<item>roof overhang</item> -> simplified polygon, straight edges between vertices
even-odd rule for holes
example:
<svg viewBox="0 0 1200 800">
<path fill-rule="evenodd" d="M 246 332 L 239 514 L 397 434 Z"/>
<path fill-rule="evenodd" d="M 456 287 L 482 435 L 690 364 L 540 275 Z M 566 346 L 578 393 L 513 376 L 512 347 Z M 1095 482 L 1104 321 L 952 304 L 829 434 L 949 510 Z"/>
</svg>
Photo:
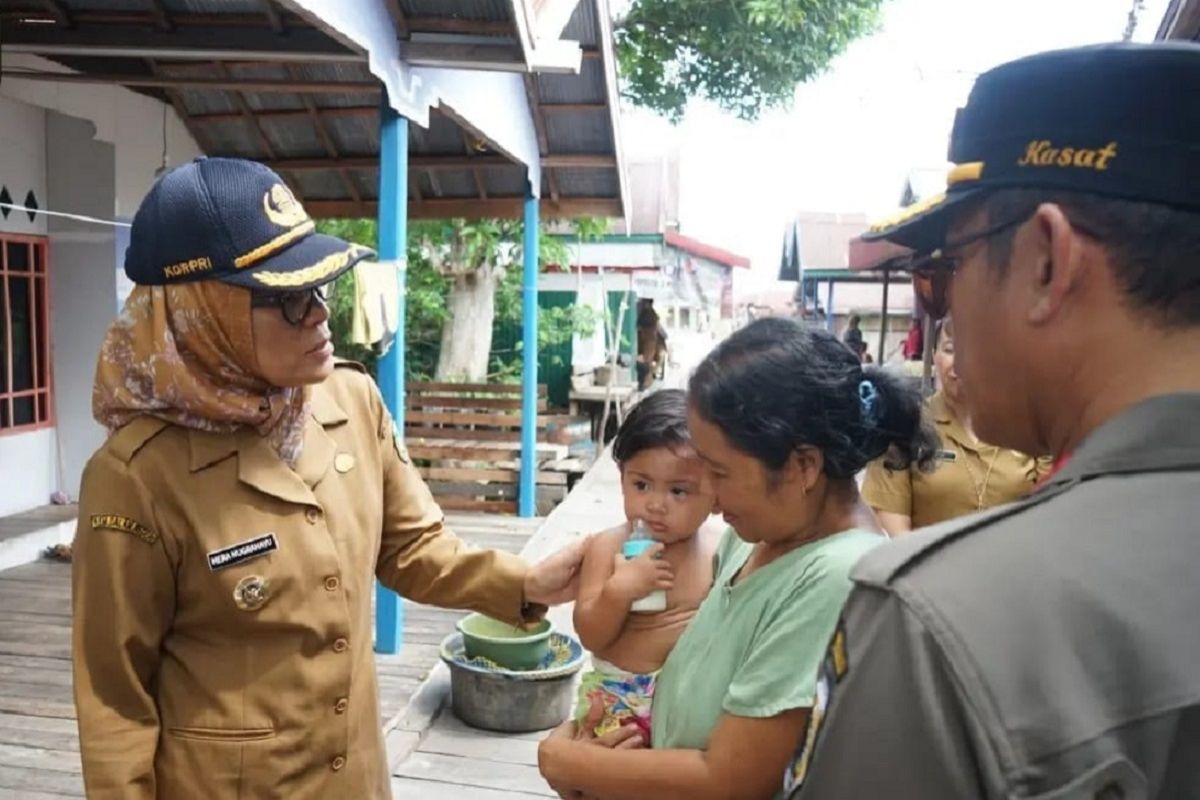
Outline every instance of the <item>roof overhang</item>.
<svg viewBox="0 0 1200 800">
<path fill-rule="evenodd" d="M 617 118 L 615 68 L 607 0 L 510 0 L 481 4 L 473 0 L 455 0 L 415 6 L 436 9 L 423 17 L 405 13 L 410 0 L 262 0 L 259 13 L 246 13 L 244 4 L 230 4 L 230 11 L 185 11 L 191 4 L 163 0 L 108 0 L 101 11 L 87 0 L 3 2 L 3 80 L 120 84 L 170 103 L 204 153 L 260 159 L 278 169 L 314 215 L 373 215 L 378 184 L 378 109 L 382 100 L 421 128 L 410 128 L 410 216 L 519 216 L 526 192 L 547 196 L 543 216 L 623 216 L 628 205 Z"/>
</svg>

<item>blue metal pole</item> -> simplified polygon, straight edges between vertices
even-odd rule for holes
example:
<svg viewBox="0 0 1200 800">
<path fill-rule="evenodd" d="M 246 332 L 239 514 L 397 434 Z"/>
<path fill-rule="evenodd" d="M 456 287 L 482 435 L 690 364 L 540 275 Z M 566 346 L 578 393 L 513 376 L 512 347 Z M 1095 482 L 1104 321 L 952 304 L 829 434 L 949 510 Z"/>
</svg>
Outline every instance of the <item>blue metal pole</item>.
<svg viewBox="0 0 1200 800">
<path fill-rule="evenodd" d="M 524 219 L 522 312 L 523 324 L 522 414 L 519 513 L 522 517 L 536 517 L 536 451 L 538 376 L 537 334 L 538 330 L 538 283 L 539 207 L 538 200 L 530 189 L 524 203 Z"/>
<path fill-rule="evenodd" d="M 378 252 L 380 260 L 394 262 L 399 270 L 399 289 L 398 328 L 395 340 L 388 351 L 378 362 L 378 381 L 384 401 L 395 423 L 398 435 L 403 435 L 405 404 L 405 350 L 406 342 L 405 319 L 407 218 L 408 121 L 389 106 L 385 96 L 381 110 L 380 135 L 381 139 L 378 217 Z M 403 605 L 395 592 L 377 583 L 376 588 L 376 652 L 390 654 L 398 653 L 402 644 L 403 622 Z"/>
<path fill-rule="evenodd" d="M 834 318 L 834 281 L 830 280 L 828 284 L 827 293 L 827 299 L 826 312 L 827 316 L 826 327 L 828 332 L 834 332 L 835 327 Z"/>
</svg>

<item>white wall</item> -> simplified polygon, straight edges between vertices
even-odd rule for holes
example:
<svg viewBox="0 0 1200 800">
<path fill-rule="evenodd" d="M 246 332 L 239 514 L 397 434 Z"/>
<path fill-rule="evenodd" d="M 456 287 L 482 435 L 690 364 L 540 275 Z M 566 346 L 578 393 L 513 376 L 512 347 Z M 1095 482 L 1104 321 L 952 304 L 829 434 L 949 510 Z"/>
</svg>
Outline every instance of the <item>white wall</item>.
<svg viewBox="0 0 1200 800">
<path fill-rule="evenodd" d="M 46 208 L 45 162 L 45 112 L 40 108 L 9 100 L 0 95 L 0 185 L 7 187 L 12 203 L 23 205 L 28 191 L 32 190 L 40 208 Z M 24 210 L 11 210 L 6 219 L 0 209 L 0 233 L 32 235 L 45 235 L 45 216 L 39 215 L 31 222 Z"/>
<path fill-rule="evenodd" d="M 41 209 L 87 214 L 103 219 L 131 219 L 162 162 L 164 108 L 166 112 L 167 164 L 173 166 L 196 157 L 201 152 L 172 109 L 151 98 L 114 86 L 26 81 L 6 76 L 0 88 L 0 184 L 7 184 L 15 202 L 22 203 L 29 188 L 34 188 Z M 115 228 L 48 219 L 40 214 L 32 225 L 23 211 L 13 211 L 7 220 L 0 218 L 0 232 L 45 235 L 50 237 L 51 324 L 57 428 L 0 437 L 0 516 L 45 504 L 56 489 L 77 497 L 80 472 L 89 455 L 103 440 L 103 430 L 91 420 L 90 399 L 95 360 L 103 332 L 117 311 L 117 273 L 123 259 Z M 5 55 L 5 67 L 65 72 L 62 66 L 28 55 Z"/>
<path fill-rule="evenodd" d="M 161 165 L 163 144 L 163 109 L 167 111 L 167 140 L 168 166 L 177 165 L 203 154 L 172 108 L 154 99 L 117 86 L 97 84 L 73 84 L 23 80 L 6 75 L 0 89 L 0 96 L 15 99 L 30 105 L 91 121 L 96 127 L 96 139 L 115 145 L 116 187 L 115 215 L 124 218 L 131 218 L 142 198 L 153 182 L 155 170 Z M 26 68 L 41 71 L 70 71 L 53 62 L 23 53 L 5 56 L 5 69 Z"/>
<path fill-rule="evenodd" d="M 55 429 L 47 428 L 28 433 L 9 435 L 0 435 L 0 516 L 18 512 L 49 503 L 50 496 L 57 486 L 55 451 L 57 440 Z"/>
<path fill-rule="evenodd" d="M 47 223 L 50 236 L 52 321 L 55 402 L 60 440 L 61 489 L 75 499 L 85 463 L 105 439 L 104 429 L 91 418 L 91 396 L 98 346 L 116 310 L 117 250 L 115 228 L 52 217 Z M 115 164 L 114 145 L 94 139 L 95 126 L 88 121 L 52 112 L 46 112 L 47 190 L 52 206 L 70 205 L 79 213 L 100 218 L 111 217 L 114 204 Z"/>
<path fill-rule="evenodd" d="M 0 184 L 7 187 L 13 203 L 22 204 L 28 191 L 33 190 L 39 206 L 45 209 L 47 201 L 45 165 L 45 114 L 42 109 L 0 98 Z M 47 503 L 56 486 L 54 453 L 57 441 L 55 429 L 44 429 L 28 433 L 0 434 L 0 516 Z M 46 233 L 45 217 L 39 214 L 32 223 L 23 210 L 12 210 L 6 219 L 0 213 L 0 233 L 31 235 L 42 235 Z"/>
</svg>

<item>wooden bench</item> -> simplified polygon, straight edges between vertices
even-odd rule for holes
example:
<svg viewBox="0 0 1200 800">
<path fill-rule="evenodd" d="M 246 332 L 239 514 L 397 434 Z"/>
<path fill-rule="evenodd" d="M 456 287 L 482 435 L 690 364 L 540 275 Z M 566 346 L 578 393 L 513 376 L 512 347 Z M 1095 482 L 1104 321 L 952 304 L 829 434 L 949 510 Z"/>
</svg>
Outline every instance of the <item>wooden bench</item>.
<svg viewBox="0 0 1200 800">
<path fill-rule="evenodd" d="M 444 510 L 516 513 L 520 479 L 521 429 L 521 385 L 416 382 L 407 384 L 405 431 L 407 450 Z M 574 479 L 584 473 L 592 461 L 588 456 L 591 443 L 587 418 L 548 413 L 545 384 L 538 389 L 536 501 L 539 516 L 546 514 L 565 497 Z"/>
</svg>

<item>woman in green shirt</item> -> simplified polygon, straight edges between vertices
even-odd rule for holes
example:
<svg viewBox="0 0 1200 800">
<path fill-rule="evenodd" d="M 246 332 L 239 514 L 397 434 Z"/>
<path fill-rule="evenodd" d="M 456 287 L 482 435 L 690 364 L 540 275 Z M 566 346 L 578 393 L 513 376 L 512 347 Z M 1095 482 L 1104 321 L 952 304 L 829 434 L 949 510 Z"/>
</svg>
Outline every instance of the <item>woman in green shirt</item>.
<svg viewBox="0 0 1200 800">
<path fill-rule="evenodd" d="M 883 540 L 875 515 L 858 494 L 854 477 L 866 464 L 888 452 L 897 464 L 929 461 L 937 442 L 921 424 L 919 394 L 880 369 L 863 366 L 851 351 L 826 331 L 785 319 L 763 319 L 744 327 L 718 346 L 697 369 L 689 383 L 689 430 L 695 447 L 709 467 L 719 507 L 730 527 L 718 550 L 714 586 L 662 668 L 653 702 L 651 750 L 630 730 L 595 740 L 582 727 L 567 722 L 539 745 L 539 765 L 544 777 L 562 796 L 622 800 L 738 798 L 765 800 L 779 795 L 786 766 L 796 748 L 815 699 L 817 670 L 850 587 L 849 570 L 862 554 Z"/>
</svg>

